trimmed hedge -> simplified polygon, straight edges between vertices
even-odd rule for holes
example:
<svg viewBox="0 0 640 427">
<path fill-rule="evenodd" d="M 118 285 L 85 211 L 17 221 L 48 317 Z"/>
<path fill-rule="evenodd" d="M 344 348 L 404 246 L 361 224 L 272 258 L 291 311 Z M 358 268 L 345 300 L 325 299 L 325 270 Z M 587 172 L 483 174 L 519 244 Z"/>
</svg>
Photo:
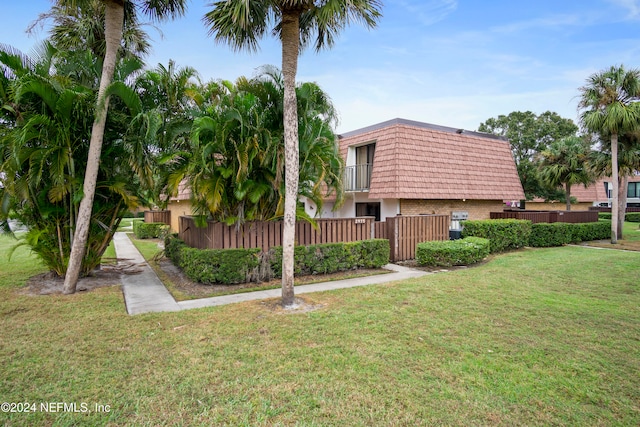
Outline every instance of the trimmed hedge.
<svg viewBox="0 0 640 427">
<path fill-rule="evenodd" d="M 461 240 L 439 241 L 430 241 L 419 243 L 416 250 L 416 259 L 419 265 L 426 266 L 439 266 L 448 267 L 456 265 L 469 265 L 481 261 L 489 255 L 490 251 L 490 242 L 488 239 L 476 237 L 467 237 Z"/>
<path fill-rule="evenodd" d="M 377 268 L 381 267 L 389 262 L 390 252 L 388 240 L 382 239 L 374 239 L 362 241 L 343 243 L 331 243 L 294 247 L 294 275 L 325 274 L 359 268 Z M 274 277 L 282 277 L 282 247 L 273 247 L 264 256 L 269 265 Z"/>
<path fill-rule="evenodd" d="M 250 281 L 255 269 L 260 265 L 259 248 L 247 249 L 220 249 L 222 250 L 210 249 L 204 250 L 187 247 L 186 246 L 181 249 L 181 267 L 186 275 L 192 280 L 206 284 L 222 283 L 227 284 L 231 284 L 242 283 Z"/>
<path fill-rule="evenodd" d="M 503 219 L 497 219 L 493 220 L 470 220 L 464 222 L 464 227 L 462 231 L 462 237 L 480 237 L 490 240 L 490 253 L 508 251 L 506 250 L 517 249 L 528 245 L 532 227 L 531 221 L 527 220 Z"/>
<path fill-rule="evenodd" d="M 559 223 L 540 223 L 532 224 L 532 232 L 529 241 L 529 246 L 536 247 L 547 247 L 560 246 L 573 242 L 572 224 L 557 222 Z"/>
<path fill-rule="evenodd" d="M 260 249 L 238 249 L 204 250 L 191 248 L 174 235 L 165 237 L 165 255 L 192 280 L 208 284 L 216 283 L 229 284 L 266 280 L 276 277 L 281 277 L 282 257 L 282 247 L 275 247 L 262 254 Z M 356 242 L 324 244 L 295 247 L 294 275 L 329 273 L 360 268 L 379 268 L 389 262 L 390 249 L 388 241 L 383 239 L 376 239 Z"/>
<path fill-rule="evenodd" d="M 630 222 L 640 222 L 640 212 L 627 212 L 625 215 L 625 221 Z M 610 220 L 612 219 L 612 214 L 608 212 L 600 212 L 598 215 L 600 220 L 601 219 Z"/>
<path fill-rule="evenodd" d="M 169 231 L 169 226 L 163 223 L 147 223 L 140 221 L 133 221 L 133 231 L 135 235 L 138 239 L 159 238 Z"/>
<path fill-rule="evenodd" d="M 600 240 L 611 239 L 611 223 L 608 221 L 597 221 L 599 222 L 583 223 L 569 224 L 572 236 L 571 241 L 572 243 L 576 243 L 584 241 Z"/>
<path fill-rule="evenodd" d="M 628 212 L 625 217 L 625 221 L 632 222 L 640 222 L 640 212 Z"/>
</svg>

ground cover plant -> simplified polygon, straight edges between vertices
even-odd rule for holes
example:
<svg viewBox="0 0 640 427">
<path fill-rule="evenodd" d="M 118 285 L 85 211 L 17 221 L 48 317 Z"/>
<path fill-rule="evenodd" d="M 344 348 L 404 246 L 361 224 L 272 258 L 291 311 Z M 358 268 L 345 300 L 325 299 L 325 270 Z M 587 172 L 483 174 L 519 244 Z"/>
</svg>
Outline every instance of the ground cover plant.
<svg viewBox="0 0 640 427">
<path fill-rule="evenodd" d="M 315 311 L 283 311 L 271 300 L 174 313 L 127 316 L 118 285 L 73 295 L 29 296 L 20 289 L 29 275 L 43 270 L 26 251 L 17 253 L 10 265 L 4 255 L 12 241 L 0 239 L 0 315 L 3 333 L 0 337 L 0 360 L 4 369 L 0 392 L 6 402 L 57 402 L 86 403 L 92 413 L 0 413 L 0 424 L 12 426 L 43 425 L 373 425 L 636 425 L 640 424 L 640 320 L 637 269 L 640 257 L 638 252 L 607 251 L 575 246 L 520 250 L 497 256 L 482 266 L 391 284 L 341 290 L 303 296 Z"/>
</svg>

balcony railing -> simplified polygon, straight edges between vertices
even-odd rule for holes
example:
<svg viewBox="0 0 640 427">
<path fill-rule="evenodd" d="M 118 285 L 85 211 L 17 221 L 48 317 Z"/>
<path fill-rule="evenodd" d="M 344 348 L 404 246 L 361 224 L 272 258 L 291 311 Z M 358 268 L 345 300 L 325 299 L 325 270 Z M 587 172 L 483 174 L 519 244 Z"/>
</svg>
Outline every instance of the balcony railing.
<svg viewBox="0 0 640 427">
<path fill-rule="evenodd" d="M 373 164 L 361 164 L 359 165 L 349 166 L 345 168 L 345 191 L 368 191 L 370 187 L 371 174 L 373 166 Z"/>
</svg>

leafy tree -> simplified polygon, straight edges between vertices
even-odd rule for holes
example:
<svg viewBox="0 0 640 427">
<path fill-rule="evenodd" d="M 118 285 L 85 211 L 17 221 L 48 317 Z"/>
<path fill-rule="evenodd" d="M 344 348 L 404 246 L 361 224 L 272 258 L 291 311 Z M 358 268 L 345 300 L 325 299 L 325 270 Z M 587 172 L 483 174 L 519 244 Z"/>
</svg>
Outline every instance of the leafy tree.
<svg viewBox="0 0 640 427">
<path fill-rule="evenodd" d="M 273 0 L 257 1 L 235 0 L 221 0 L 212 4 L 213 8 L 204 16 L 204 21 L 217 41 L 226 43 L 235 49 L 258 50 L 258 41 L 270 29 L 280 38 L 282 47 L 282 70 L 284 81 L 284 102 L 283 111 L 285 154 L 286 187 L 284 214 L 282 286 L 282 305 L 288 306 L 294 305 L 294 289 L 293 282 L 295 223 L 297 204 L 299 171 L 298 132 L 297 103 L 295 90 L 298 59 L 300 49 L 313 42 L 316 50 L 331 46 L 340 30 L 353 21 L 360 21 L 369 27 L 374 27 L 379 19 L 381 3 L 377 0 Z"/>
<path fill-rule="evenodd" d="M 627 70 L 622 66 L 613 66 L 608 69 L 591 75 L 587 80 L 587 84 L 580 88 L 581 98 L 579 106 L 582 110 L 581 119 L 583 126 L 590 132 L 609 136 L 611 144 L 611 171 L 613 190 L 611 243 L 616 244 L 618 239 L 619 209 L 619 173 L 618 152 L 620 135 L 633 132 L 640 127 L 640 70 L 636 69 Z"/>
<path fill-rule="evenodd" d="M 199 75 L 196 70 L 190 67 L 177 67 L 174 61 L 170 60 L 167 66 L 159 64 L 154 69 L 148 70 L 138 77 L 135 84 L 136 90 L 140 97 L 146 115 L 140 118 L 142 123 L 141 129 L 148 131 L 155 127 L 149 135 L 150 141 L 148 157 L 153 158 L 156 164 L 170 151 L 187 148 L 194 116 L 200 96 L 197 80 Z M 145 204 L 151 207 L 158 206 L 162 209 L 166 208 L 169 198 L 163 193 L 168 177 L 168 169 L 160 167 L 156 168 L 153 182 L 145 190 Z"/>
<path fill-rule="evenodd" d="M 57 68 L 51 66 L 56 50 L 50 44 L 40 51 L 48 53 L 45 57 L 34 59 L 26 57 L 14 50 L 0 49 L 0 62 L 2 69 L 3 116 L 0 126 L 0 151 L 3 159 L 0 168 L 4 183 L 0 191 L 2 203 L 0 219 L 6 223 L 12 211 L 28 229 L 24 240 L 52 271 L 62 276 L 66 272 L 81 195 L 82 183 L 81 178 L 85 170 L 96 91 L 58 73 Z M 130 110 L 122 103 L 118 109 L 121 113 L 110 118 L 107 124 L 107 136 L 111 142 L 103 154 L 97 181 L 96 201 L 90 220 L 90 236 L 82 262 L 81 274 L 86 275 L 97 266 L 124 212 L 137 204 L 131 185 L 135 160 L 135 150 L 122 138 L 131 119 L 123 116 Z M 122 92 L 123 84 L 116 84 L 109 90 Z"/>
<path fill-rule="evenodd" d="M 83 185 L 83 195 L 79 210 L 69 263 L 65 277 L 64 294 L 74 293 L 81 270 L 82 261 L 84 254 L 89 233 L 89 227 L 96 187 L 109 104 L 109 96 L 107 89 L 113 80 L 114 73 L 123 34 L 123 28 L 126 5 L 132 4 L 153 18 L 158 20 L 183 15 L 185 7 L 185 0 L 104 0 L 105 6 L 105 54 L 102 64 L 102 68 L 89 149 L 87 160 L 87 165 Z M 56 4 L 69 6 L 84 5 L 94 0 L 57 0 Z"/>
<path fill-rule="evenodd" d="M 239 78 L 235 85 L 229 82 L 220 82 L 211 101 L 203 105 L 204 112 L 193 121 L 192 144 L 186 149 L 167 156 L 166 169 L 172 171 L 169 181 L 169 192 L 175 192 L 186 178 L 191 188 L 194 209 L 202 218 L 210 216 L 216 220 L 232 224 L 249 220 L 267 220 L 282 216 L 285 190 L 283 176 L 283 126 L 278 111 L 282 112 L 283 92 L 279 83 L 281 76 L 277 69 L 268 68 L 269 72 L 254 79 Z M 323 197 L 333 191 L 342 198 L 341 178 L 343 167 L 335 136 L 330 126 L 335 118 L 333 106 L 325 95 L 314 83 L 302 83 L 297 89 L 300 144 L 300 178 L 299 194 L 321 203 Z M 213 85 L 209 84 L 204 90 L 209 92 Z"/>
<path fill-rule="evenodd" d="M 556 199 L 559 194 L 555 191 L 550 192 L 547 186 L 543 185 L 538 177 L 537 156 L 552 142 L 562 138 L 576 135 L 578 128 L 571 120 L 560 117 L 557 113 L 548 111 L 538 115 L 528 111 L 524 112 L 516 111 L 506 116 L 502 114 L 496 118 L 491 118 L 480 124 L 479 131 L 506 137 L 509 141 L 516 166 L 527 200 L 537 197 L 548 199 Z"/>
<path fill-rule="evenodd" d="M 592 184 L 595 180 L 588 166 L 588 161 L 591 150 L 588 141 L 582 138 L 573 136 L 560 139 L 549 144 L 548 148 L 540 153 L 541 159 L 539 164 L 540 174 L 539 176 L 542 183 L 554 189 L 564 185 L 565 189 L 566 210 L 571 211 L 571 187 L 576 184 L 582 184 L 587 185 Z"/>
</svg>

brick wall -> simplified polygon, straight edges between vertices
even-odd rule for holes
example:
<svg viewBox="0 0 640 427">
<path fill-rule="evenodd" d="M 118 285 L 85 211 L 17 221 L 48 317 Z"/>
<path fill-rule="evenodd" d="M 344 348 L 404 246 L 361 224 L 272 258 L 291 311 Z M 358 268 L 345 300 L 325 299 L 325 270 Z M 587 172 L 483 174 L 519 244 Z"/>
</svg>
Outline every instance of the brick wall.
<svg viewBox="0 0 640 427">
<path fill-rule="evenodd" d="M 525 209 L 530 210 L 557 210 L 566 211 L 566 204 L 558 202 L 550 203 L 552 202 L 541 202 L 525 201 Z M 571 205 L 571 211 L 588 211 L 593 204 L 590 202 L 579 202 Z"/>
<path fill-rule="evenodd" d="M 493 211 L 501 212 L 504 208 L 504 203 L 499 200 L 469 200 L 465 201 L 459 200 L 426 200 L 400 199 L 400 214 L 405 215 L 436 214 L 442 214 L 451 215 L 451 211 L 464 211 L 468 212 L 470 220 L 480 220 L 489 219 L 489 213 Z"/>
</svg>

